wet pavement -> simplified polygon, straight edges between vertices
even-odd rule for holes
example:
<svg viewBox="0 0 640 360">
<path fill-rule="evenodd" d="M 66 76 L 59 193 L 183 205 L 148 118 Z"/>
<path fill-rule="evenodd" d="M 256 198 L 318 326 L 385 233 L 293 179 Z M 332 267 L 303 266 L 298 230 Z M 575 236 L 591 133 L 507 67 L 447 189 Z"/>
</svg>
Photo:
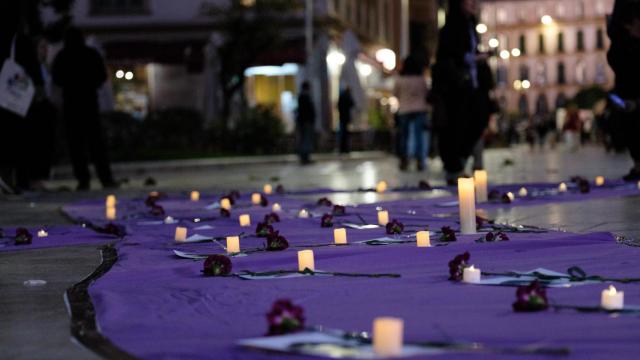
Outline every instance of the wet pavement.
<svg viewBox="0 0 640 360">
<path fill-rule="evenodd" d="M 398 172 L 396 159 L 380 153 L 358 153 L 350 157 L 333 155 L 317 157 L 319 161 L 309 166 L 300 167 L 292 156 L 227 160 L 128 164 L 116 167 L 118 176 L 129 181 L 116 193 L 121 197 L 145 194 L 150 190 L 173 191 L 219 191 L 231 189 L 256 189 L 267 183 L 281 183 L 288 189 L 318 188 L 355 189 L 362 187 L 372 187 L 380 180 L 386 180 L 390 186 L 415 185 L 421 180 L 427 180 L 433 185 L 443 185 L 442 165 L 438 160 L 431 161 L 427 172 Z M 69 323 L 63 296 L 65 289 L 88 275 L 101 261 L 95 245 L 37 250 L 0 254 L 0 324 L 0 347 L 4 352 L 0 357 L 27 359 L 39 358 L 62 359 L 85 359 L 96 357 L 70 340 Z M 610 178 L 618 178 L 628 171 L 631 163 L 627 155 L 606 154 L 602 149 L 593 147 L 584 148 L 577 152 L 566 152 L 562 150 L 531 151 L 525 147 L 487 151 L 485 161 L 490 183 L 560 182 L 576 174 L 590 178 L 600 175 Z M 607 231 L 633 238 L 640 238 L 640 196 L 494 210 L 488 213 L 500 222 L 510 222 L 578 232 Z M 106 191 L 94 191 L 83 193 L 63 191 L 0 198 L 0 226 L 23 225 L 39 226 L 69 223 L 59 210 L 64 203 L 87 198 L 104 198 Z M 49 183 L 50 188 L 72 188 L 74 184 L 63 167 L 57 171 L 62 177 Z M 44 279 L 48 284 L 38 287 L 25 287 L 22 282 L 30 279 Z M 371 201 L 356 193 L 343 197 L 345 202 Z M 144 182 L 151 177 L 158 183 L 154 186 L 145 186 Z"/>
</svg>

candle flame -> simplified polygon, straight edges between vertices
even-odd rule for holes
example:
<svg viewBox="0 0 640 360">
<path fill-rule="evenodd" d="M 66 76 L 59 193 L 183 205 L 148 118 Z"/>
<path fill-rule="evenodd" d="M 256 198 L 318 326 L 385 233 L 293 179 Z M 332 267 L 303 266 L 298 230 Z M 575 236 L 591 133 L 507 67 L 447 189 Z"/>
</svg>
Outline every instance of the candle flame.
<svg viewBox="0 0 640 360">
<path fill-rule="evenodd" d="M 470 271 L 474 271 L 475 269 L 474 265 L 471 265 L 469 268 Z"/>
<path fill-rule="evenodd" d="M 617 292 L 616 288 L 612 285 L 610 285 L 609 288 L 609 292 L 611 295 L 615 295 Z"/>
</svg>

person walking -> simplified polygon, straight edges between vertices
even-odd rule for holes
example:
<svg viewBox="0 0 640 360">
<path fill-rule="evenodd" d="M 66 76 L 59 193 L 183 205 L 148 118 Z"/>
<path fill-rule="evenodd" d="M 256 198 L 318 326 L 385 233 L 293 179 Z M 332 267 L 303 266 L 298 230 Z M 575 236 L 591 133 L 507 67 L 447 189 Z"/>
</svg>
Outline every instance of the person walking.
<svg viewBox="0 0 640 360">
<path fill-rule="evenodd" d="M 627 174 L 622 178 L 626 181 L 640 181 L 640 175 L 640 125 L 640 71 L 640 22 L 640 2 L 631 0 L 616 0 L 609 24 L 608 33 L 611 40 L 611 45 L 607 55 L 609 63 L 615 75 L 614 95 L 620 104 L 613 106 L 612 120 L 620 124 L 623 131 L 624 140 L 632 158 L 633 165 Z"/>
<path fill-rule="evenodd" d="M 86 46 L 83 34 L 77 28 L 69 28 L 65 35 L 64 46 L 53 62 L 52 75 L 54 84 L 62 89 L 63 116 L 65 123 L 70 154 L 75 178 L 78 182 L 77 190 L 85 191 L 90 189 L 90 182 L 89 161 L 93 162 L 98 178 L 104 188 L 114 188 L 119 185 L 113 179 L 100 121 L 97 90 L 106 80 L 106 69 L 102 59 L 98 52 L 90 47 Z"/>
<path fill-rule="evenodd" d="M 476 16 L 477 0 L 451 0 L 446 24 L 439 33 L 439 46 L 437 51 L 436 62 L 433 69 L 434 113 L 438 129 L 440 153 L 446 174 L 446 180 L 449 185 L 455 185 L 458 177 L 466 177 L 464 170 L 469 157 L 488 124 L 491 108 L 490 90 L 494 87 L 492 74 L 487 62 L 488 54 L 478 52 L 479 37 L 475 29 L 477 24 Z"/>
<path fill-rule="evenodd" d="M 308 81 L 304 81 L 302 84 L 300 93 L 298 97 L 298 104 L 296 120 L 296 127 L 298 139 L 298 151 L 300 163 L 303 165 L 307 165 L 311 163 L 310 155 L 313 149 L 315 118 L 315 110 L 311 96 L 310 89 L 310 85 Z"/>
<path fill-rule="evenodd" d="M 342 154 L 346 154 L 350 152 L 350 136 L 348 127 L 352 119 L 352 111 L 355 104 L 348 85 L 340 92 L 338 100 L 339 122 L 339 152 Z"/>
<path fill-rule="evenodd" d="M 426 161 L 430 138 L 428 113 L 430 107 L 427 103 L 428 88 L 424 76 L 424 62 L 415 56 L 411 55 L 405 59 L 400 75 L 395 79 L 394 94 L 398 100 L 399 105 L 397 116 L 400 134 L 400 169 L 404 171 L 408 169 L 409 158 L 413 157 L 416 161 L 416 167 L 418 171 L 423 171 L 426 167 Z"/>
</svg>

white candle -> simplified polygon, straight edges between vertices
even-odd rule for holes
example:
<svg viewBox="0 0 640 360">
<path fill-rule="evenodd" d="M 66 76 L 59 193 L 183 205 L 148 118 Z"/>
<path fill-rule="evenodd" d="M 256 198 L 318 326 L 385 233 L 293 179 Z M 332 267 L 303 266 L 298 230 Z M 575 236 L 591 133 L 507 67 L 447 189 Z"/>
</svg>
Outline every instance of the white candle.
<svg viewBox="0 0 640 360">
<path fill-rule="evenodd" d="M 241 227 L 246 227 L 251 226 L 250 214 L 243 214 L 239 216 L 239 223 Z"/>
<path fill-rule="evenodd" d="M 273 188 L 271 184 L 265 184 L 263 187 L 263 192 L 268 195 L 271 194 L 272 194 Z"/>
<path fill-rule="evenodd" d="M 520 189 L 518 193 L 520 197 L 526 197 L 528 194 L 527 188 L 523 187 L 521 188 Z"/>
<path fill-rule="evenodd" d="M 298 216 L 300 218 L 309 218 L 309 212 L 305 209 L 303 209 L 299 211 Z"/>
<path fill-rule="evenodd" d="M 221 208 L 227 210 L 231 210 L 231 203 L 229 199 L 227 198 L 222 198 L 219 203 Z"/>
<path fill-rule="evenodd" d="M 563 182 L 564 183 L 560 183 L 558 189 L 559 192 L 563 193 L 567 191 L 567 185 Z"/>
<path fill-rule="evenodd" d="M 420 247 L 429 247 L 431 246 L 430 241 L 430 235 L 429 231 L 420 231 L 416 233 L 416 238 L 417 246 Z"/>
<path fill-rule="evenodd" d="M 175 241 L 182 242 L 186 241 L 187 235 L 187 228 L 183 227 L 176 227 L 175 232 Z"/>
<path fill-rule="evenodd" d="M 227 246 L 226 247 L 227 253 L 231 254 L 240 252 L 240 240 L 238 236 L 228 236 L 230 237 L 226 237 L 226 242 Z"/>
<path fill-rule="evenodd" d="M 347 243 L 347 238 L 346 229 L 344 228 L 336 228 L 338 229 L 334 229 L 334 240 L 335 244 L 342 245 L 348 244 Z"/>
<path fill-rule="evenodd" d="M 386 317 L 375 318 L 373 324 L 373 348 L 375 353 L 380 356 L 387 357 L 393 357 L 401 355 L 403 344 L 403 320 L 398 318 Z"/>
<path fill-rule="evenodd" d="M 190 193 L 190 197 L 191 201 L 192 201 L 196 202 L 200 200 L 200 193 L 197 191 L 193 191 Z"/>
<path fill-rule="evenodd" d="M 512 201 L 515 199 L 515 195 L 511 192 L 507 192 L 507 194 L 506 194 L 508 198 Z"/>
<path fill-rule="evenodd" d="M 106 215 L 106 219 L 111 220 L 115 220 L 116 218 L 116 208 L 114 207 L 107 207 L 105 217 Z"/>
<path fill-rule="evenodd" d="M 117 202 L 115 195 L 108 195 L 106 198 L 105 204 L 107 208 L 111 207 L 115 207 Z"/>
<path fill-rule="evenodd" d="M 387 189 L 387 184 L 385 181 L 381 181 L 377 183 L 376 188 L 376 192 L 381 193 L 385 192 Z"/>
<path fill-rule="evenodd" d="M 474 173 L 474 179 L 475 189 L 476 201 L 479 203 L 488 201 L 487 180 L 487 170 L 475 170 Z"/>
<path fill-rule="evenodd" d="M 260 193 L 253 193 L 251 198 L 252 204 L 257 205 L 259 205 L 262 197 Z"/>
<path fill-rule="evenodd" d="M 48 235 L 48 233 L 43 229 L 42 229 L 37 232 L 37 236 L 40 238 L 47 237 Z"/>
<path fill-rule="evenodd" d="M 167 216 L 164 220 L 164 223 L 167 224 L 171 224 L 175 221 L 174 220 L 171 216 Z"/>
<path fill-rule="evenodd" d="M 314 259 L 314 254 L 312 250 L 301 250 L 303 251 L 298 251 L 298 257 L 299 271 L 301 272 L 305 270 L 306 269 L 313 271 L 315 270 Z"/>
<path fill-rule="evenodd" d="M 461 233 L 464 234 L 472 234 L 476 233 L 476 219 L 474 181 L 472 178 L 458 178 L 458 184 L 459 206 L 460 215 Z"/>
<path fill-rule="evenodd" d="M 481 278 L 481 269 L 476 269 L 473 265 L 470 267 L 464 268 L 463 273 L 463 282 L 468 283 L 476 283 L 480 282 Z"/>
<path fill-rule="evenodd" d="M 386 226 L 389 222 L 389 215 L 388 211 L 384 210 L 380 211 L 378 211 L 378 224 L 382 226 Z"/>
<path fill-rule="evenodd" d="M 272 211 L 275 212 L 280 212 L 282 209 L 280 204 L 278 203 L 274 203 L 272 206 Z"/>
<path fill-rule="evenodd" d="M 602 291 L 601 300 L 601 308 L 608 310 L 620 310 L 624 308 L 624 292 L 618 292 L 614 286 L 610 285 L 609 288 Z"/>
<path fill-rule="evenodd" d="M 605 182 L 605 178 L 602 176 L 598 176 L 595 178 L 595 182 L 596 186 L 603 186 Z"/>
</svg>

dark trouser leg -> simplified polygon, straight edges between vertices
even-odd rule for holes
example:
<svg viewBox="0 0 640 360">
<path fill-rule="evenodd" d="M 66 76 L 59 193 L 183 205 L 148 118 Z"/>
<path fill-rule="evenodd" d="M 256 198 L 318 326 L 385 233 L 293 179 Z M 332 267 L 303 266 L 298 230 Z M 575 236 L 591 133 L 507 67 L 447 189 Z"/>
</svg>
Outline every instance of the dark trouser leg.
<svg viewBox="0 0 640 360">
<path fill-rule="evenodd" d="M 90 127 L 87 136 L 90 140 L 88 146 L 91 155 L 91 159 L 95 167 L 98 178 L 103 186 L 108 186 L 113 185 L 114 181 L 110 166 L 110 162 L 108 156 L 108 151 L 102 131 L 99 119 L 95 118 L 96 119 L 86 119 L 91 121 Z"/>
<path fill-rule="evenodd" d="M 348 125 L 346 122 L 342 121 L 340 122 L 339 135 L 339 149 L 340 153 L 347 153 L 350 151 L 349 146 L 349 138 Z"/>
<path fill-rule="evenodd" d="M 86 138 L 86 132 L 84 128 L 83 119 L 79 117 L 75 117 L 73 118 L 66 118 L 67 134 L 67 138 L 69 149 L 69 153 L 75 178 L 78 182 L 78 187 L 83 188 L 88 187 L 90 183 L 90 174 L 89 170 L 87 142 L 92 140 Z"/>
<path fill-rule="evenodd" d="M 640 135 L 640 112 L 636 111 L 636 112 L 628 114 L 624 114 L 624 116 L 621 120 L 623 124 L 625 131 L 625 141 L 628 148 L 631 156 L 635 163 L 637 170 L 640 170 L 638 167 L 640 164 L 640 141 L 637 139 Z"/>
</svg>

